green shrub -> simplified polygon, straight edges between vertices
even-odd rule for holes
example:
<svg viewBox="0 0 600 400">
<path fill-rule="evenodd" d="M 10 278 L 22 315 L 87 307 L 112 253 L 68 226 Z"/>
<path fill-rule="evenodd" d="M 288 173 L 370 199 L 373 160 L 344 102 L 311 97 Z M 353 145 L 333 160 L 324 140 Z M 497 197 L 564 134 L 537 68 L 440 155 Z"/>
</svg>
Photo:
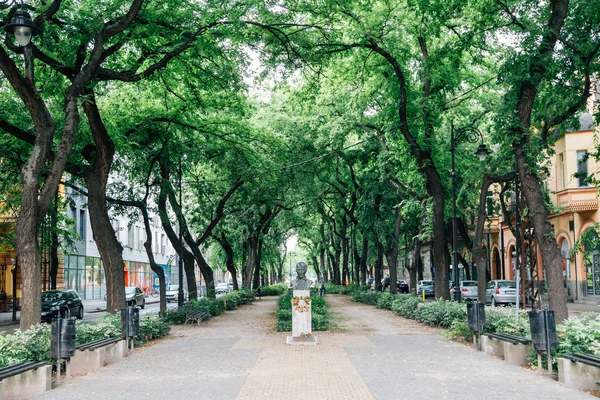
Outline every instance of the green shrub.
<svg viewBox="0 0 600 400">
<path fill-rule="evenodd" d="M 332 283 L 328 282 L 329 283 L 325 283 L 325 287 L 327 295 L 328 294 L 340 294 L 340 290 L 344 287 L 340 285 L 336 285 Z"/>
<path fill-rule="evenodd" d="M 382 292 L 372 291 L 367 291 L 355 290 L 351 295 L 351 300 L 355 302 L 359 302 L 370 305 L 377 305 Z"/>
<path fill-rule="evenodd" d="M 526 338 L 530 338 L 530 326 L 527 312 L 522 309 L 519 313 L 518 321 L 515 320 L 516 310 L 514 306 L 508 306 L 506 307 L 486 307 L 486 324 L 485 331 L 510 334 Z"/>
<path fill-rule="evenodd" d="M 261 288 L 261 296 L 278 296 L 284 293 L 288 288 L 286 284 L 284 283 L 279 283 L 271 285 L 262 287 Z"/>
<path fill-rule="evenodd" d="M 565 354 L 579 353 L 590 354 L 600 356 L 600 320 L 597 313 L 586 313 L 577 318 L 569 318 L 561 324 L 556 327 L 558 338 L 558 348 L 553 358 Z"/>
<path fill-rule="evenodd" d="M 392 303 L 396 296 L 388 292 L 383 292 L 379 297 L 376 305 L 378 309 L 382 309 L 391 310 Z"/>
<path fill-rule="evenodd" d="M 470 331 L 467 321 L 458 320 L 454 320 L 451 325 L 450 329 L 443 334 L 453 340 L 464 342 L 472 340 L 473 336 L 473 332 Z"/>
<path fill-rule="evenodd" d="M 414 315 L 414 319 L 427 325 L 432 326 L 437 326 L 445 328 L 450 328 L 452 324 L 455 320 L 466 321 L 466 305 L 463 303 L 458 303 L 454 301 L 449 301 L 440 299 L 432 302 L 423 303 L 421 307 L 416 310 Z"/>
<path fill-rule="evenodd" d="M 393 299 L 391 310 L 398 315 L 410 319 L 414 319 L 415 313 L 417 310 L 418 306 L 421 302 L 419 298 L 413 295 L 407 294 L 402 295 L 397 295 L 394 301 Z"/>
<path fill-rule="evenodd" d="M 76 322 L 76 341 L 78 345 L 88 343 L 97 340 L 108 338 L 117 338 L 121 337 L 120 315 L 106 314 L 101 320 L 96 323 L 91 323 L 80 321 Z"/>
<path fill-rule="evenodd" d="M 11 365 L 27 361 L 40 361 L 47 360 L 49 356 L 50 340 L 50 325 L 44 324 L 38 324 L 25 331 L 17 330 L 12 334 L 8 335 L 0 331 L 0 367 Z"/>
<path fill-rule="evenodd" d="M 255 299 L 255 294 L 253 290 L 247 288 L 243 288 L 237 291 L 239 295 L 241 300 L 241 304 L 248 304 L 252 303 Z"/>
<path fill-rule="evenodd" d="M 238 292 L 234 291 L 235 292 L 230 292 L 222 296 L 217 300 L 222 301 L 226 310 L 233 310 L 237 308 L 238 306 L 242 304 L 242 298 Z"/>
<path fill-rule="evenodd" d="M 327 313 L 324 314 L 314 313 L 312 315 L 312 330 L 315 331 L 324 331 L 328 329 L 329 327 L 329 318 Z"/>
<path fill-rule="evenodd" d="M 166 322 L 171 325 L 181 324 L 185 323 L 186 317 L 186 310 L 183 308 L 176 308 L 172 309 L 168 309 L 163 317 Z"/>
<path fill-rule="evenodd" d="M 163 319 L 152 314 L 147 314 L 140 316 L 139 323 L 139 333 L 135 340 L 135 345 L 138 346 L 142 345 L 152 340 L 166 336 L 170 333 L 171 326 Z"/>
</svg>

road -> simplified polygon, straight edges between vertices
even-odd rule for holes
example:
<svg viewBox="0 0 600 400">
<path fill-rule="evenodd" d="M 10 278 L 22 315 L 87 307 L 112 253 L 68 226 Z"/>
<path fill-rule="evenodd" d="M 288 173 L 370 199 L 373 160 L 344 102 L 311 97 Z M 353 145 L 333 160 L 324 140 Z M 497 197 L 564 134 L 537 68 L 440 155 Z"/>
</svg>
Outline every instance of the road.
<svg viewBox="0 0 600 400">
<path fill-rule="evenodd" d="M 84 315 L 83 321 L 88 322 L 96 322 L 100 320 L 107 312 L 101 311 L 102 312 L 97 311 L 89 312 L 86 311 Z M 8 334 L 12 333 L 19 327 L 17 322 L 13 324 L 5 320 L 1 326 L 0 324 L 0 332 L 4 332 Z M 159 303 L 147 304 L 145 308 L 140 310 L 140 315 L 148 314 L 149 313 L 158 314 L 159 310 Z M 172 309 L 177 307 L 177 303 L 168 303 L 167 305 L 168 309 Z M 5 316 L 10 318 L 10 314 L 6 313 Z M 17 318 L 19 317 L 19 313 L 17 313 Z"/>
</svg>

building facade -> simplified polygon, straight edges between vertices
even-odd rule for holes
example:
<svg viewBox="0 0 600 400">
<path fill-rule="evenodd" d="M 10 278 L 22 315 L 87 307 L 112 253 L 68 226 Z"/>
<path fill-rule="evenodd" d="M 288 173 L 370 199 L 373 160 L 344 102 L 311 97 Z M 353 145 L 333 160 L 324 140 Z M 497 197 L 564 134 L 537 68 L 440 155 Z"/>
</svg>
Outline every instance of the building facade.
<svg viewBox="0 0 600 400">
<path fill-rule="evenodd" d="M 103 299 L 106 293 L 106 287 L 105 274 L 99 252 L 93 239 L 86 197 L 67 187 L 65 196 L 70 200 L 66 211 L 69 218 L 74 221 L 74 229 L 78 234 L 80 239 L 75 243 L 74 250 L 64 255 L 64 288 L 76 290 L 83 299 Z M 146 240 L 146 234 L 143 221 L 131 221 L 126 215 L 112 214 L 111 220 L 118 239 L 123 247 L 125 286 L 138 286 L 146 295 L 158 289 L 158 276 L 151 270 L 144 244 Z M 156 262 L 165 272 L 167 284 L 178 284 L 178 266 L 176 253 L 164 231 L 158 215 L 150 213 L 153 254 Z"/>
<path fill-rule="evenodd" d="M 568 132 L 555 143 L 552 154 L 548 159 L 549 165 L 547 178 L 543 183 L 548 191 L 549 201 L 554 207 L 553 212 L 549 217 L 554 229 L 554 234 L 561 253 L 563 265 L 563 274 L 568 297 L 573 300 L 600 299 L 600 243 L 595 227 L 600 218 L 598 188 L 590 183 L 590 178 L 597 178 L 600 165 L 591 155 L 596 152 L 596 130 L 593 126 L 591 115 L 587 114 L 581 118 L 582 129 L 574 132 Z M 489 242 L 489 271 L 492 279 L 515 279 L 516 240 L 509 226 L 508 217 L 503 215 L 490 215 L 486 224 L 486 247 Z M 545 290 L 545 277 L 543 260 L 539 249 L 533 239 L 533 228 L 527 226 L 527 219 L 524 217 L 525 233 L 521 262 L 525 264 L 526 280 L 541 292 Z"/>
</svg>

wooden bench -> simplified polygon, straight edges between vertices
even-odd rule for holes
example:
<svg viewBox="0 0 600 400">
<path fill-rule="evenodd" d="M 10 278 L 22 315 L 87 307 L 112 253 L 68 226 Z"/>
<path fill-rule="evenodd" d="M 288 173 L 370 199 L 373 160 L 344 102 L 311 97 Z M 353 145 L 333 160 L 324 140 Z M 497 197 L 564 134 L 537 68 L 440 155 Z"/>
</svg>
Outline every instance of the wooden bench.
<svg viewBox="0 0 600 400">
<path fill-rule="evenodd" d="M 108 364 L 114 363 L 116 361 L 123 358 L 127 355 L 127 348 L 124 340 L 120 338 L 105 338 L 83 344 L 76 347 L 76 351 L 67 364 L 67 375 L 72 376 L 81 375 L 93 370 L 98 369 Z"/>
<path fill-rule="evenodd" d="M 482 351 L 500 357 L 509 362 L 516 365 L 528 365 L 527 355 L 531 349 L 531 340 L 521 337 L 509 334 L 501 333 L 485 333 L 481 335 Z"/>
<path fill-rule="evenodd" d="M 26 399 L 36 397 L 51 389 L 52 381 L 52 366 L 46 361 L 41 362 L 31 361 L 0 368 L 0 400 Z"/>
<path fill-rule="evenodd" d="M 186 326 L 188 322 L 198 322 L 198 327 L 203 320 L 206 324 L 208 324 L 208 320 L 210 316 L 211 315 L 207 312 L 203 310 L 195 309 L 190 309 L 186 311 L 186 317 L 185 324 Z"/>
<path fill-rule="evenodd" d="M 568 387 L 584 390 L 599 390 L 598 382 L 600 382 L 600 357 L 587 354 L 579 354 L 575 353 L 570 355 L 563 355 L 558 358 L 558 377 L 560 383 Z"/>
</svg>

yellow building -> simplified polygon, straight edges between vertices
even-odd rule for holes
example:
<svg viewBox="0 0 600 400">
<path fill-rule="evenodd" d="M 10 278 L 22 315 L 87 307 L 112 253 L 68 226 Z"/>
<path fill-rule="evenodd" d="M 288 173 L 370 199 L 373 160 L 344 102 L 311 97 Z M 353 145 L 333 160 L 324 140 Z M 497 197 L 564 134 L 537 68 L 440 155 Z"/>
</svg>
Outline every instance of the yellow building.
<svg viewBox="0 0 600 400">
<path fill-rule="evenodd" d="M 590 114 L 582 116 L 582 130 L 575 132 L 568 132 L 554 144 L 554 152 L 549 159 L 549 175 L 544 182 L 548 190 L 550 202 L 555 206 L 554 213 L 550 215 L 550 221 L 553 225 L 555 236 L 563 258 L 563 272 L 568 297 L 574 300 L 600 300 L 600 241 L 593 227 L 600 220 L 598 188 L 589 184 L 585 179 L 590 176 L 597 177 L 600 165 L 590 154 L 595 152 L 595 131 L 592 126 Z M 491 243 L 490 254 L 490 274 L 492 279 L 514 279 L 515 240 L 505 216 L 490 216 L 486 224 L 487 242 Z M 525 237 L 523 245 L 524 252 L 522 261 L 527 267 L 527 281 L 543 291 L 544 281 L 543 261 L 539 249 L 532 240 Z M 582 251 L 572 251 L 574 247 L 585 241 L 586 245 L 581 245 Z M 527 226 L 526 218 L 523 223 Z"/>
</svg>

